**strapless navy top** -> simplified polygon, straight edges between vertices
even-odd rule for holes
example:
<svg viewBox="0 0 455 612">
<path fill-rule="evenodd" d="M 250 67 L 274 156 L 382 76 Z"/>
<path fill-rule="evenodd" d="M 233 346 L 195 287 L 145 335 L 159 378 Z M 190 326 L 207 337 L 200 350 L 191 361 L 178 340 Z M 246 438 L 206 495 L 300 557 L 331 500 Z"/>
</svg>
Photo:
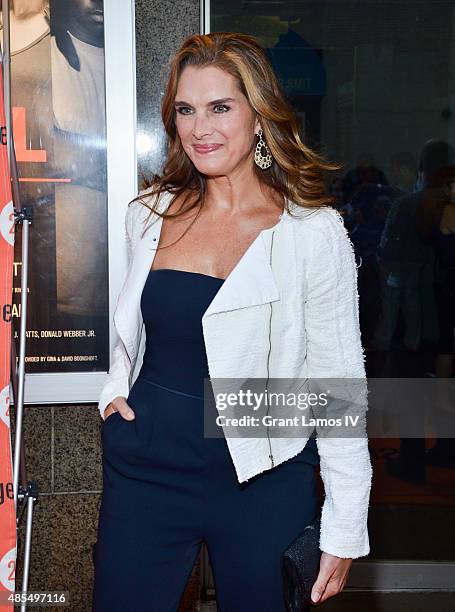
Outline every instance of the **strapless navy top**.
<svg viewBox="0 0 455 612">
<path fill-rule="evenodd" d="M 140 375 L 166 387 L 186 393 L 202 397 L 204 393 L 204 378 L 209 376 L 202 325 L 202 316 L 225 280 L 223 279 L 199 273 L 168 269 L 150 270 L 141 297 L 141 309 L 145 327 L 146 337 L 145 351 Z"/>
</svg>

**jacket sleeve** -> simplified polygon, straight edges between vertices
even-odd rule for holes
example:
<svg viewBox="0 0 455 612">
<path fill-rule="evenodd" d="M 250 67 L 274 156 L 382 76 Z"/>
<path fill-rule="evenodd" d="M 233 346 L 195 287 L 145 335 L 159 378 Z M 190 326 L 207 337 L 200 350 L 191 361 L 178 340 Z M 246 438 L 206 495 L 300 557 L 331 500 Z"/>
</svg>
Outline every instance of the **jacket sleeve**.
<svg viewBox="0 0 455 612">
<path fill-rule="evenodd" d="M 352 244 L 343 223 L 342 217 L 333 209 L 319 211 L 325 221 L 321 230 L 313 233 L 311 254 L 306 269 L 305 323 L 307 340 L 307 374 L 310 380 L 323 378 L 342 379 L 353 379 L 366 387 L 366 378 L 360 332 L 357 284 L 357 269 Z M 355 558 L 367 555 L 370 551 L 367 523 L 372 473 L 366 429 L 360 437 L 317 436 L 316 440 L 320 458 L 320 469 L 325 491 L 321 522 L 320 550 L 342 558 Z M 349 389 L 349 381 L 340 381 Z"/>
<path fill-rule="evenodd" d="M 102 419 L 104 420 L 104 410 L 115 397 L 120 396 L 127 398 L 129 394 L 129 383 L 131 371 L 131 364 L 125 346 L 119 336 L 113 350 L 111 365 L 105 383 L 101 391 L 98 404 L 98 408 Z M 131 262 L 133 247 L 134 213 L 135 209 L 135 205 L 130 205 L 126 211 L 125 220 L 125 229 L 127 246 L 128 268 Z"/>
</svg>

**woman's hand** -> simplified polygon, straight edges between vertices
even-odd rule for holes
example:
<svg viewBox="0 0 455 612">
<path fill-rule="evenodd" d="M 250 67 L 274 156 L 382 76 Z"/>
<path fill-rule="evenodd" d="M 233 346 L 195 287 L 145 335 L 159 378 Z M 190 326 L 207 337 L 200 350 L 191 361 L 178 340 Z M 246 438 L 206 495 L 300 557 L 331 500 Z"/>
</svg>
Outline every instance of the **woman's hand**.
<svg viewBox="0 0 455 612">
<path fill-rule="evenodd" d="M 115 412 L 119 412 L 121 416 L 127 420 L 133 420 L 135 417 L 134 413 L 128 404 L 125 397 L 119 396 L 111 401 L 105 409 L 103 414 L 105 422 L 109 416 Z"/>
<path fill-rule="evenodd" d="M 321 603 L 326 600 L 342 591 L 346 583 L 352 561 L 352 558 L 342 558 L 323 552 L 322 552 L 318 577 L 312 588 L 311 597 L 312 603 Z"/>
</svg>

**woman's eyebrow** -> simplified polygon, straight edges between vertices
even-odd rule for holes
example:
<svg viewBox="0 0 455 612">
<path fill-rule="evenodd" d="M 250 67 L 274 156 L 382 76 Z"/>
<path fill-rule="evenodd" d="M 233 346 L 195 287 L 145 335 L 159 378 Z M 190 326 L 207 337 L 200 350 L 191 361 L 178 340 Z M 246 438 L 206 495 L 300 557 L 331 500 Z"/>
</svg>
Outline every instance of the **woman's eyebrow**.
<svg viewBox="0 0 455 612">
<path fill-rule="evenodd" d="M 210 106 L 219 104 L 223 104 L 227 102 L 233 102 L 236 100 L 233 98 L 228 97 L 226 98 L 218 99 L 207 103 L 207 106 Z M 184 101 L 175 101 L 174 105 L 183 106 L 192 106 L 192 105 Z"/>
<path fill-rule="evenodd" d="M 235 100 L 235 99 L 231 97 L 227 97 L 225 98 L 219 99 L 211 101 L 212 102 L 207 103 L 207 106 L 210 106 L 219 104 L 223 104 L 227 102 L 234 102 Z"/>
</svg>

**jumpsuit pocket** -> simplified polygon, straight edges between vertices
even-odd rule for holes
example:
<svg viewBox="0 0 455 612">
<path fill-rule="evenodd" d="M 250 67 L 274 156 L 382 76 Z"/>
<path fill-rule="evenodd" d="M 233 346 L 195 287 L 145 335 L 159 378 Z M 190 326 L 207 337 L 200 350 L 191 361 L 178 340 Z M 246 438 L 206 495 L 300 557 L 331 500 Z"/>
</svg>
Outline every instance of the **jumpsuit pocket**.
<svg viewBox="0 0 455 612">
<path fill-rule="evenodd" d="M 111 414 L 104 423 L 102 428 L 104 449 L 112 459 L 116 457 L 128 463 L 137 464 L 150 461 L 153 455 L 154 447 L 154 434 L 156 426 L 156 416 L 153 404 L 155 403 L 150 393 L 150 386 L 139 378 L 133 384 L 126 401 L 135 414 L 135 418 L 131 420 L 125 419 L 119 412 Z M 108 420 L 114 420 L 109 426 Z"/>
<path fill-rule="evenodd" d="M 115 421 L 116 419 L 115 417 L 121 416 L 120 415 L 119 411 L 115 411 L 115 412 L 109 415 L 106 419 L 102 420 L 102 429 L 105 429 L 108 425 L 109 421 Z"/>
<path fill-rule="evenodd" d="M 103 447 L 107 446 L 105 441 L 110 440 L 111 435 L 120 423 L 120 421 L 124 420 L 118 411 L 116 411 L 107 417 L 107 419 L 102 421 L 101 428 L 101 438 Z"/>
</svg>

